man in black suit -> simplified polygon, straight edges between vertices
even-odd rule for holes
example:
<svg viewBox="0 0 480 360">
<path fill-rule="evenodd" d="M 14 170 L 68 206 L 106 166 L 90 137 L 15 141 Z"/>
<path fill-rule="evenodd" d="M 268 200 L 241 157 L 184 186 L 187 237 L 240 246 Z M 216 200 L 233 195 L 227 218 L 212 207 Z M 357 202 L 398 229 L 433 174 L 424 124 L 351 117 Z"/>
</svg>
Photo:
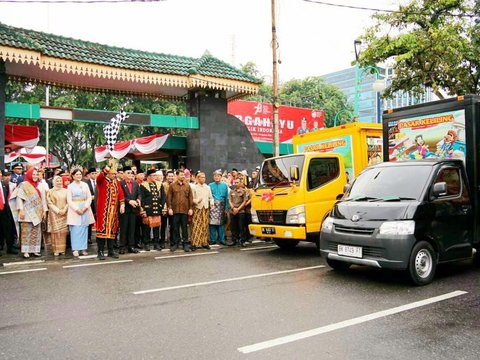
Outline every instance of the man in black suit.
<svg viewBox="0 0 480 360">
<path fill-rule="evenodd" d="M 96 199 L 95 195 L 96 187 L 96 180 L 97 173 L 96 168 L 89 168 L 85 175 L 85 179 L 81 180 L 87 184 L 90 191 L 91 197 L 92 195 L 91 209 L 94 217 L 96 217 Z M 92 224 L 90 224 L 88 230 L 88 241 L 91 245 L 92 241 Z"/>
<path fill-rule="evenodd" d="M 0 197 L 0 257 L 2 254 L 1 252 L 2 251 L 6 241 L 7 249 L 7 254 L 18 254 L 13 248 L 14 242 L 14 236 L 12 230 L 14 227 L 13 221 L 13 217 L 10 209 L 8 201 L 9 197 L 9 184 L 3 181 L 3 176 L 10 173 L 6 170 L 0 172 L 0 182 L 1 186 Z"/>
<path fill-rule="evenodd" d="M 125 210 L 123 214 L 121 214 L 119 219 L 120 225 L 120 248 L 119 253 L 124 255 L 126 246 L 129 253 L 138 253 L 138 251 L 135 247 L 135 229 L 136 217 L 140 204 L 140 197 L 139 186 L 135 180 L 131 167 L 127 166 L 123 168 L 124 176 L 124 180 L 119 181 L 124 193 L 125 199 Z"/>
</svg>

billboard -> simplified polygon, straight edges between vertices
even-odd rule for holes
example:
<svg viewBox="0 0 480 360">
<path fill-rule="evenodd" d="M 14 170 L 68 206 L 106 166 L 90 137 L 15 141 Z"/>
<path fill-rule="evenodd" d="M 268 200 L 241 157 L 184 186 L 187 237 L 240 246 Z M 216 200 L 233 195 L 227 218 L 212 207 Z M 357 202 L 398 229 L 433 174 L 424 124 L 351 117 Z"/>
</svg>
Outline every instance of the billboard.
<svg viewBox="0 0 480 360">
<path fill-rule="evenodd" d="M 273 105 L 259 102 L 238 100 L 229 102 L 227 110 L 228 114 L 235 116 L 245 124 L 255 142 L 267 142 L 271 143 L 273 140 Z M 281 143 L 291 143 L 294 135 L 318 130 L 324 128 L 324 112 L 321 110 L 315 110 L 281 105 L 279 108 L 279 138 Z"/>
<path fill-rule="evenodd" d="M 464 110 L 457 110 L 448 112 L 397 120 L 388 122 L 389 161 L 412 159 L 439 158 L 452 158 L 465 159 L 466 146 L 465 145 L 465 114 Z"/>
</svg>

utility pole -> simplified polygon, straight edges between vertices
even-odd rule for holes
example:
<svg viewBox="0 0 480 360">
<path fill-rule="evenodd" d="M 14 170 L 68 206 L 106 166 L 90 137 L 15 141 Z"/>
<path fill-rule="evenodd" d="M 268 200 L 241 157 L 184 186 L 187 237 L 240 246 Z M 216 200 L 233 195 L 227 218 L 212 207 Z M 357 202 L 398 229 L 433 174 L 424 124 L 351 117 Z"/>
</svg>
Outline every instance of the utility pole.
<svg viewBox="0 0 480 360">
<path fill-rule="evenodd" d="M 272 43 L 273 65 L 273 130 L 273 156 L 279 156 L 279 126 L 278 111 L 280 104 L 278 98 L 278 90 L 277 55 L 277 46 L 278 48 L 277 40 L 276 27 L 275 4 L 275 0 L 271 0 L 271 6 L 272 28 Z"/>
</svg>

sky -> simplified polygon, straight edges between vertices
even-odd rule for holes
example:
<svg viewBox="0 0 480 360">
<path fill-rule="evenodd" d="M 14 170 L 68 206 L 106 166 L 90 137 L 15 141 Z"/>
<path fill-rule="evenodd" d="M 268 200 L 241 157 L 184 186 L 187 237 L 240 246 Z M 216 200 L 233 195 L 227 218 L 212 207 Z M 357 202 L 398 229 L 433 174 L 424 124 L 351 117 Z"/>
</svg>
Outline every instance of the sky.
<svg viewBox="0 0 480 360">
<path fill-rule="evenodd" d="M 4 2 L 0 1 L 0 22 L 8 25 L 126 48 L 198 58 L 208 51 L 214 56 L 237 67 L 252 61 L 267 82 L 272 79 L 272 41 L 271 0 L 168 0 L 155 2 L 109 3 L 92 4 L 88 3 L 44 3 L 40 4 L 30 3 Z M 278 39 L 278 57 L 281 62 L 278 66 L 278 74 L 280 82 L 312 76 L 319 76 L 350 67 L 354 58 L 354 40 L 360 36 L 366 27 L 373 25 L 372 11 L 360 10 L 328 6 L 302 0 L 276 0 L 276 20 Z M 325 0 L 330 3 L 387 9 L 397 9 L 398 0 Z"/>
</svg>

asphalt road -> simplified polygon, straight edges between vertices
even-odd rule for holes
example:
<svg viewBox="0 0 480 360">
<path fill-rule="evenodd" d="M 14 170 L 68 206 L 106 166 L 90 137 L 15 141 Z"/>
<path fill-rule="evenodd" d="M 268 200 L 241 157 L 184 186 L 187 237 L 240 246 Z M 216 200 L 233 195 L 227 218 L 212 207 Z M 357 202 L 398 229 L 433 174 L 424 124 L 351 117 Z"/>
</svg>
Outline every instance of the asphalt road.
<svg viewBox="0 0 480 360">
<path fill-rule="evenodd" d="M 0 359 L 298 359 L 478 359 L 480 351 L 480 271 L 469 262 L 440 267 L 435 281 L 426 287 L 412 287 L 403 274 L 355 266 L 345 273 L 334 272 L 316 255 L 312 244 L 302 244 L 293 251 L 284 252 L 267 244 L 256 243 L 246 251 L 230 248 L 196 252 L 192 257 L 179 251 L 172 255 L 166 251 L 124 256 L 118 261 L 108 260 L 99 265 L 97 259 L 56 261 L 0 268 Z"/>
</svg>

